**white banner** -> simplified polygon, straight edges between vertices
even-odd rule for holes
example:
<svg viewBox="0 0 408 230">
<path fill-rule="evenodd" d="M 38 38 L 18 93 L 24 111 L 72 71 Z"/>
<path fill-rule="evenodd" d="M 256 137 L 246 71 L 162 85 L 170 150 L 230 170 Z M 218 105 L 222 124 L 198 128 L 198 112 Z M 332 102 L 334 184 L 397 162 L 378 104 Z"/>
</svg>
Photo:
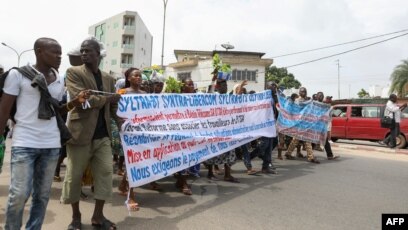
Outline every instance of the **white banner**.
<svg viewBox="0 0 408 230">
<path fill-rule="evenodd" d="M 276 137 L 275 124 L 272 107 L 272 99 L 270 90 L 255 94 L 236 95 L 224 94 L 133 94 L 123 95 L 119 102 L 118 115 L 126 119 L 120 134 L 125 157 L 127 173 L 130 187 L 136 187 L 160 179 L 238 147 L 261 136 Z"/>
</svg>

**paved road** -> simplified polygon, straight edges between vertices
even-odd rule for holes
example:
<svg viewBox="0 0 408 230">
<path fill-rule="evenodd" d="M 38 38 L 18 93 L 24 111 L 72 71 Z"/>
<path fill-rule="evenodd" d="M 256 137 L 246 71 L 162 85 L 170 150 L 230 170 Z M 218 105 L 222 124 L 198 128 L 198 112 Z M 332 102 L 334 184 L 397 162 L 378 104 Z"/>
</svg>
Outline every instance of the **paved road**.
<svg viewBox="0 0 408 230">
<path fill-rule="evenodd" d="M 118 229 L 306 229 L 381 229 L 381 213 L 408 213 L 408 188 L 407 184 L 408 170 L 408 155 L 375 151 L 375 146 L 370 150 L 352 149 L 344 144 L 338 144 L 334 151 L 342 157 L 337 161 L 326 161 L 322 152 L 315 153 L 323 160 L 319 166 L 302 160 L 290 161 L 277 161 L 279 175 L 247 176 L 244 172 L 243 162 L 239 162 L 233 166 L 234 175 L 241 180 L 240 184 L 221 182 L 214 183 L 205 179 L 205 170 L 201 171 L 202 178 L 191 180 L 193 195 L 188 197 L 176 191 L 173 178 L 169 177 L 161 181 L 162 193 L 143 188 L 136 189 L 141 210 L 130 215 L 123 204 L 125 198 L 117 194 L 118 175 L 114 179 L 115 192 L 111 203 L 106 205 L 105 215 L 118 224 Z M 58 200 L 61 192 L 61 183 L 54 183 L 52 195 L 43 229 L 66 229 L 71 217 L 70 205 L 61 205 Z M 9 165 L 7 157 L 4 170 L 0 177 L 0 223 L 4 223 L 4 217 L 9 177 Z M 90 216 L 93 209 L 93 203 L 90 199 L 81 203 L 82 214 L 84 229 L 91 229 Z M 24 214 L 26 220 L 30 203 L 29 200 Z M 254 165 L 259 167 L 261 162 L 255 160 Z M 84 190 L 90 194 L 89 187 Z"/>
</svg>

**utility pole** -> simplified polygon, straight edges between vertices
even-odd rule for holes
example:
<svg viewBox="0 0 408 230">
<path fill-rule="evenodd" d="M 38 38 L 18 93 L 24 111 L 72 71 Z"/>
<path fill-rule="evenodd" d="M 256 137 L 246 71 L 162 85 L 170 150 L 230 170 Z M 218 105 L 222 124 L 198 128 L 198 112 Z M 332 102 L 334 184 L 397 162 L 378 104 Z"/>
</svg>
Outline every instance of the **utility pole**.
<svg viewBox="0 0 408 230">
<path fill-rule="evenodd" d="M 340 60 L 338 59 L 337 58 L 336 62 L 338 69 L 338 99 L 340 99 Z"/>
<path fill-rule="evenodd" d="M 165 29 L 166 13 L 166 9 L 168 0 L 163 0 L 164 8 L 163 25 L 163 29 L 162 46 L 161 63 L 161 69 L 164 69 L 163 61 L 164 55 L 164 45 L 165 33 Z"/>
</svg>

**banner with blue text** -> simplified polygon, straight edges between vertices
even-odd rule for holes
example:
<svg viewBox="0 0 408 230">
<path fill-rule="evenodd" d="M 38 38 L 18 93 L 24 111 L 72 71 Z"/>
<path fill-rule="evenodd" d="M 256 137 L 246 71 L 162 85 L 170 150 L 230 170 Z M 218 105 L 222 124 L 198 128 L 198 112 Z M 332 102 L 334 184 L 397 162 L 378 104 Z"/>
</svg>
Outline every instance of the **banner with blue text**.
<svg viewBox="0 0 408 230">
<path fill-rule="evenodd" d="M 132 188 L 160 179 L 214 157 L 240 146 L 261 136 L 272 137 L 276 136 L 275 122 L 272 107 L 272 99 L 270 90 L 261 93 L 240 95 L 224 94 L 136 94 L 122 95 L 118 107 L 118 116 L 126 119 L 122 126 L 120 134 L 125 157 L 129 183 Z"/>
<path fill-rule="evenodd" d="M 311 100 L 300 102 L 293 102 L 290 98 L 286 98 L 283 94 L 278 94 L 280 110 L 277 122 L 277 126 L 278 132 L 308 142 L 324 144 L 327 136 L 327 126 L 330 119 L 329 115 L 330 111 L 330 105 Z"/>
</svg>

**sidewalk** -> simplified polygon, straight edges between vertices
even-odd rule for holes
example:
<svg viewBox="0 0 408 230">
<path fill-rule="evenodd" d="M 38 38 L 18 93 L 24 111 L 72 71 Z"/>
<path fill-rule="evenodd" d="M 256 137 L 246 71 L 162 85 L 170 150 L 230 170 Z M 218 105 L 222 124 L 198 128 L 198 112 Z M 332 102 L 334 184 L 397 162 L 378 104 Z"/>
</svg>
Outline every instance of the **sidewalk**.
<svg viewBox="0 0 408 230">
<path fill-rule="evenodd" d="M 373 151 L 386 153 L 395 154 L 393 153 L 399 154 L 403 154 L 408 155 L 408 149 L 392 149 L 388 148 L 388 147 L 365 141 L 349 141 L 352 142 L 357 142 L 355 143 L 345 143 L 340 142 L 332 143 L 331 146 L 336 148 L 349 149 L 356 150 Z"/>
</svg>

